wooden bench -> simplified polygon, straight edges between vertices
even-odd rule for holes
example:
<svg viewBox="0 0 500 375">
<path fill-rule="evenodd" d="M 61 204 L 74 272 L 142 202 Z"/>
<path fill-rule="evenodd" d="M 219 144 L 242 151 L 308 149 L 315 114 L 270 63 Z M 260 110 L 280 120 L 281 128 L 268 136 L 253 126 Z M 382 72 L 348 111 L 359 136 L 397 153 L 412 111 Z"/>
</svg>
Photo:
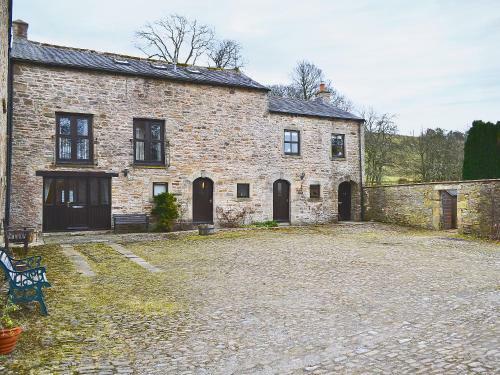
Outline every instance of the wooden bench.
<svg viewBox="0 0 500 375">
<path fill-rule="evenodd" d="M 45 267 L 40 266 L 41 261 L 41 257 L 31 257 L 17 260 L 10 257 L 4 249 L 0 249 L 0 264 L 4 271 L 5 276 L 9 283 L 9 297 L 13 303 L 39 302 L 40 308 L 41 315 L 47 315 L 47 310 L 43 295 L 42 288 L 51 286 L 46 277 L 46 271 Z"/>
<path fill-rule="evenodd" d="M 11 243 L 19 244 L 23 244 L 24 250 L 24 256 L 26 256 L 28 251 L 28 245 L 33 236 L 34 230 L 30 228 L 15 228 L 9 227 L 5 229 L 5 246 L 8 250 Z"/>
<path fill-rule="evenodd" d="M 149 230 L 149 216 L 145 214 L 113 214 L 114 228 L 115 234 L 117 230 L 117 225 L 145 225 L 146 230 Z"/>
</svg>

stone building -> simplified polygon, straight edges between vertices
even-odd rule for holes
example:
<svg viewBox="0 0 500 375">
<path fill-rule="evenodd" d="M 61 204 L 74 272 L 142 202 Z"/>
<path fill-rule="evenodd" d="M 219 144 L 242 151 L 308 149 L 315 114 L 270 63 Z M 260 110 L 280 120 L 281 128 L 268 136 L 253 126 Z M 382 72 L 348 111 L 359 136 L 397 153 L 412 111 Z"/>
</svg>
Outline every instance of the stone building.
<svg viewBox="0 0 500 375">
<path fill-rule="evenodd" d="M 273 220 L 296 224 L 360 219 L 363 155 L 363 119 L 327 104 L 324 99 L 329 95 L 322 87 L 315 101 L 305 101 L 270 97 L 268 89 L 238 71 L 175 65 L 133 57 L 44 44 L 27 40 L 27 24 L 19 24 L 13 41 L 12 62 L 14 71 L 13 114 L 14 133 L 11 219 L 14 224 L 30 226 L 46 231 L 96 229 L 110 229 L 113 213 L 150 213 L 153 195 L 165 191 L 175 194 L 181 208 L 182 220 L 195 223 L 210 222 L 219 223 L 224 213 L 246 212 L 245 222 Z"/>
<path fill-rule="evenodd" d="M 8 112 L 9 97 L 8 88 L 8 78 L 9 56 L 11 15 L 12 3 L 8 0 L 0 0 L 0 102 L 0 190 L 0 233 L 3 233 L 5 214 L 6 193 L 7 181 L 7 144 Z M 0 235 L 0 246 L 3 242 L 3 235 Z"/>
</svg>

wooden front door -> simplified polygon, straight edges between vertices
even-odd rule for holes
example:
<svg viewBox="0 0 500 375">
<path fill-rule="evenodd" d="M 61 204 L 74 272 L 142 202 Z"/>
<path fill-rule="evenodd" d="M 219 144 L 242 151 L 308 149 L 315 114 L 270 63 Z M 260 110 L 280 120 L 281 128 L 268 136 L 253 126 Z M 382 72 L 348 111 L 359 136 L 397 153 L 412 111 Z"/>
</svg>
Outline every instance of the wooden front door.
<svg viewBox="0 0 500 375">
<path fill-rule="evenodd" d="M 453 229 L 457 228 L 457 197 L 455 194 L 451 194 L 447 191 L 441 191 L 442 213 L 442 229 Z"/>
<path fill-rule="evenodd" d="M 110 187 L 111 179 L 107 177 L 44 177 L 43 196 L 43 227 L 44 231 L 65 231 L 78 230 L 109 229 L 111 225 L 111 206 Z"/>
<path fill-rule="evenodd" d="M 213 223 L 213 181 L 208 178 L 197 178 L 193 183 L 193 223 L 197 224 L 202 223 Z"/>
<path fill-rule="evenodd" d="M 289 203 L 290 185 L 288 181 L 279 179 L 275 181 L 273 185 L 273 220 L 280 222 L 290 222 L 290 207 Z"/>
<path fill-rule="evenodd" d="M 350 182 L 343 182 L 339 185 L 338 194 L 338 215 L 339 221 L 346 221 L 351 220 L 351 186 Z"/>
</svg>

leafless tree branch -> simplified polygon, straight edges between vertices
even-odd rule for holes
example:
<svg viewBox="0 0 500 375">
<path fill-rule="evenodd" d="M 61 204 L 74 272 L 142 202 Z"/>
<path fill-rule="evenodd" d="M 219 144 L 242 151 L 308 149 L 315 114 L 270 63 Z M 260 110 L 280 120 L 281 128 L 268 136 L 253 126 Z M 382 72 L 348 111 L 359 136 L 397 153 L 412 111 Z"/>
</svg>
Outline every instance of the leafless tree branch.
<svg viewBox="0 0 500 375">
<path fill-rule="evenodd" d="M 156 57 L 169 62 L 178 63 L 182 60 L 184 64 L 195 63 L 197 59 L 207 51 L 213 39 L 214 35 L 213 29 L 206 25 L 201 25 L 195 20 L 191 21 L 182 15 L 172 14 L 153 23 L 148 23 L 140 30 L 136 32 L 136 47 L 149 57 Z"/>
<path fill-rule="evenodd" d="M 244 64 L 241 52 L 242 49 L 240 44 L 233 40 L 227 40 L 218 41 L 214 42 L 210 48 L 208 56 L 209 58 L 209 64 L 217 68 L 241 68 Z"/>
</svg>

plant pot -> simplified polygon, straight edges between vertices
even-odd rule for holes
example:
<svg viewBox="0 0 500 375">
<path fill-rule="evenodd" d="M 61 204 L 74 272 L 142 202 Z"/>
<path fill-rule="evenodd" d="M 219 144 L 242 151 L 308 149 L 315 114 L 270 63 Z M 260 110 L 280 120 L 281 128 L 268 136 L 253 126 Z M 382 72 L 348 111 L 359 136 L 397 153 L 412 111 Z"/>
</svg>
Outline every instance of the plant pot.
<svg viewBox="0 0 500 375">
<path fill-rule="evenodd" d="M 34 230 L 30 230 L 27 235 L 28 243 L 33 243 L 35 235 L 35 234 Z"/>
<path fill-rule="evenodd" d="M 214 225 L 205 224 L 203 225 L 199 225 L 198 228 L 199 231 L 199 235 L 209 235 L 214 234 L 215 230 Z"/>
<path fill-rule="evenodd" d="M 0 329 L 0 355 L 10 354 L 14 349 L 18 339 L 22 331 L 22 327 L 17 327 L 10 329 Z"/>
</svg>

